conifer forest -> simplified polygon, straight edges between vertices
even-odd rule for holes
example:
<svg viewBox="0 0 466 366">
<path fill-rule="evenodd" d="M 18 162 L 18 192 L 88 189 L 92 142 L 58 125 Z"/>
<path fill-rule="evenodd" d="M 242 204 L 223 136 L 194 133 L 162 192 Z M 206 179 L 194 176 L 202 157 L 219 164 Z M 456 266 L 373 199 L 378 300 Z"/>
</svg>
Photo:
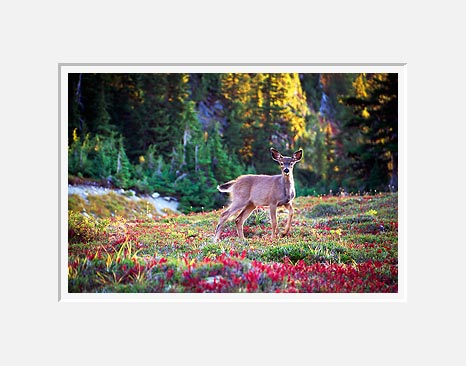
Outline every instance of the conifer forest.
<svg viewBox="0 0 466 366">
<path fill-rule="evenodd" d="M 218 209 L 225 205 L 227 198 L 216 190 L 217 185 L 243 174 L 280 174 L 277 165 L 270 157 L 269 148 L 273 147 L 286 154 L 303 148 L 303 159 L 294 174 L 297 196 L 342 195 L 398 191 L 398 73 L 304 73 L 196 73 L 192 74 L 174 73 L 83 73 L 68 75 L 68 177 L 70 182 L 91 182 L 110 187 L 128 189 L 147 194 L 155 192 L 176 198 L 183 212 Z"/>
</svg>

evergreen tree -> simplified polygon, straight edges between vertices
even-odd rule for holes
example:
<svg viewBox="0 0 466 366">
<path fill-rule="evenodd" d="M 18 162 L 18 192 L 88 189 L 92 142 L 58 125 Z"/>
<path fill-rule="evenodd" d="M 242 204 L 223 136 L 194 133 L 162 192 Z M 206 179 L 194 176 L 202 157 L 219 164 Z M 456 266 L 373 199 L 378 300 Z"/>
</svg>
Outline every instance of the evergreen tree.
<svg viewBox="0 0 466 366">
<path fill-rule="evenodd" d="M 242 73 L 230 73 L 228 74 L 222 74 L 221 80 L 221 92 L 223 99 L 225 114 L 228 122 L 224 132 L 224 136 L 227 149 L 230 154 L 234 154 L 242 159 L 249 159 L 253 156 L 250 148 L 251 140 L 250 127 L 253 121 L 251 103 L 251 96 L 252 80 L 250 74 Z"/>
<path fill-rule="evenodd" d="M 223 74 L 213 73 L 195 73 L 193 74 L 189 74 L 189 79 L 191 99 L 192 100 L 197 103 L 201 102 L 213 97 L 218 98 L 221 92 L 221 81 Z"/>
<path fill-rule="evenodd" d="M 302 88 L 307 100 L 309 109 L 315 114 L 319 111 L 322 98 L 322 94 L 323 90 L 320 81 L 321 74 L 317 73 L 307 73 L 303 74 L 298 74 L 300 79 Z"/>
<path fill-rule="evenodd" d="M 218 123 L 214 123 L 208 130 L 208 141 L 207 145 L 211 155 L 211 169 L 217 182 L 224 182 L 235 178 L 241 174 L 243 170 L 235 155 L 229 155 L 227 152 L 220 135 Z"/>
<path fill-rule="evenodd" d="M 351 179 L 357 182 L 359 190 L 387 190 L 388 185 L 397 186 L 397 175 L 398 103 L 397 99 L 398 81 L 398 74 L 360 74 L 354 82 L 355 96 L 348 98 L 344 101 L 353 111 L 352 117 L 345 122 L 340 137 L 347 152 L 346 163 L 348 167 L 352 172 Z"/>
<path fill-rule="evenodd" d="M 313 170 L 320 178 L 324 187 L 328 177 L 328 147 L 326 143 L 326 135 L 325 131 L 326 127 L 323 122 L 322 124 L 318 122 L 316 128 L 316 132 L 313 143 L 313 150 L 311 155 Z"/>
<path fill-rule="evenodd" d="M 126 189 L 132 185 L 132 166 L 130 163 L 125 150 L 122 136 L 120 136 L 117 141 L 117 150 L 116 169 L 114 173 L 115 179 L 115 184 L 119 187 Z"/>
<path fill-rule="evenodd" d="M 83 128 L 81 129 L 85 133 L 89 132 L 92 135 L 98 134 L 105 135 L 109 135 L 112 131 L 106 94 L 106 90 L 108 79 L 108 75 L 104 74 L 95 74 L 85 73 L 80 75 L 78 95 L 79 101 Z"/>
<path fill-rule="evenodd" d="M 137 138 L 141 135 L 138 117 L 139 106 L 141 101 L 140 98 L 140 91 L 137 87 L 137 75 L 133 74 L 108 74 L 109 81 L 106 96 L 106 100 L 108 104 L 108 112 L 110 116 L 111 122 L 115 129 L 123 136 L 127 154 L 129 159 L 133 163 L 137 163 L 141 155 L 143 156 L 144 152 L 140 147 Z"/>
<path fill-rule="evenodd" d="M 254 78 L 254 86 L 257 91 L 256 97 L 251 101 L 255 104 L 254 113 L 254 123 L 253 125 L 254 137 L 252 148 L 256 170 L 268 173 L 276 172 L 276 166 L 270 160 L 268 153 L 269 146 L 273 146 L 279 149 L 286 150 L 290 150 L 295 149 L 296 141 L 305 134 L 305 120 L 308 110 L 305 97 L 300 86 L 299 78 L 297 74 L 257 74 Z"/>
<path fill-rule="evenodd" d="M 70 73 L 68 76 L 68 140 L 69 142 L 73 141 L 73 134 L 77 136 L 84 136 L 86 132 L 81 113 L 82 108 L 81 95 L 81 80 L 82 74 Z"/>
</svg>

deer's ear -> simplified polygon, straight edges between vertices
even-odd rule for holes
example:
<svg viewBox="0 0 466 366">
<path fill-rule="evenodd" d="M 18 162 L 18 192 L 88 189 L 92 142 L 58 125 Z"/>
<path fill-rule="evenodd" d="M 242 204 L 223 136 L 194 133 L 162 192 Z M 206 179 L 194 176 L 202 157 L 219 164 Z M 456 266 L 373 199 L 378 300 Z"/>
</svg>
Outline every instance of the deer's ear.
<svg viewBox="0 0 466 366">
<path fill-rule="evenodd" d="M 293 158 L 296 162 L 301 160 L 302 158 L 303 152 L 301 148 L 300 150 L 299 150 L 293 154 Z"/>
<path fill-rule="evenodd" d="M 282 156 L 279 151 L 275 149 L 273 147 L 271 148 L 270 149 L 272 157 L 273 160 L 278 161 L 282 158 Z"/>
</svg>

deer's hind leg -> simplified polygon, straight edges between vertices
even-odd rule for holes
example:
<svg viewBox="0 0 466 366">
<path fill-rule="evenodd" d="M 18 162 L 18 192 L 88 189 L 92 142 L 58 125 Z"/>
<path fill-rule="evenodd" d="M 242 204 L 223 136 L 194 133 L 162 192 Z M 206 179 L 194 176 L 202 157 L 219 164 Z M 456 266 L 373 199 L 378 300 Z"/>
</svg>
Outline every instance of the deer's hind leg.
<svg viewBox="0 0 466 366">
<path fill-rule="evenodd" d="M 245 207 L 240 205 L 233 203 L 221 214 L 219 221 L 217 225 L 215 234 L 213 242 L 217 242 L 218 241 L 220 237 L 221 231 L 224 225 L 229 218 L 241 209 L 241 211 Z"/>
<path fill-rule="evenodd" d="M 243 209 L 237 217 L 235 221 L 238 234 L 238 235 L 240 239 L 244 239 L 243 225 L 246 219 L 248 218 L 255 208 L 254 204 L 249 204 Z"/>
</svg>

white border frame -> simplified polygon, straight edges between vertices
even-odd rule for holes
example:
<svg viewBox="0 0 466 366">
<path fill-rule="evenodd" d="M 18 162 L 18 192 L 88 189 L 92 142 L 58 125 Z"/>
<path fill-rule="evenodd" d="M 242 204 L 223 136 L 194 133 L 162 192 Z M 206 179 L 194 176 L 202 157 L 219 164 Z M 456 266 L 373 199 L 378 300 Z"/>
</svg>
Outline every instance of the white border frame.
<svg viewBox="0 0 466 366">
<path fill-rule="evenodd" d="M 59 63 L 58 68 L 58 87 L 59 191 L 59 198 L 58 293 L 58 302 L 407 302 L 407 201 L 406 196 L 407 184 L 407 63 L 324 63 L 320 64 L 308 63 L 272 63 L 268 64 L 224 63 L 162 63 L 158 64 L 90 63 Z M 345 73 L 377 73 L 381 72 L 398 73 L 398 177 L 399 181 L 398 210 L 398 293 L 391 294 L 365 293 L 272 294 L 264 293 L 239 294 L 181 293 L 170 294 L 160 293 L 108 294 L 68 293 L 67 265 L 68 261 L 67 212 L 67 174 L 68 170 L 67 159 L 68 109 L 68 73 L 151 73 L 174 72 L 193 73 L 258 72 Z"/>
</svg>

